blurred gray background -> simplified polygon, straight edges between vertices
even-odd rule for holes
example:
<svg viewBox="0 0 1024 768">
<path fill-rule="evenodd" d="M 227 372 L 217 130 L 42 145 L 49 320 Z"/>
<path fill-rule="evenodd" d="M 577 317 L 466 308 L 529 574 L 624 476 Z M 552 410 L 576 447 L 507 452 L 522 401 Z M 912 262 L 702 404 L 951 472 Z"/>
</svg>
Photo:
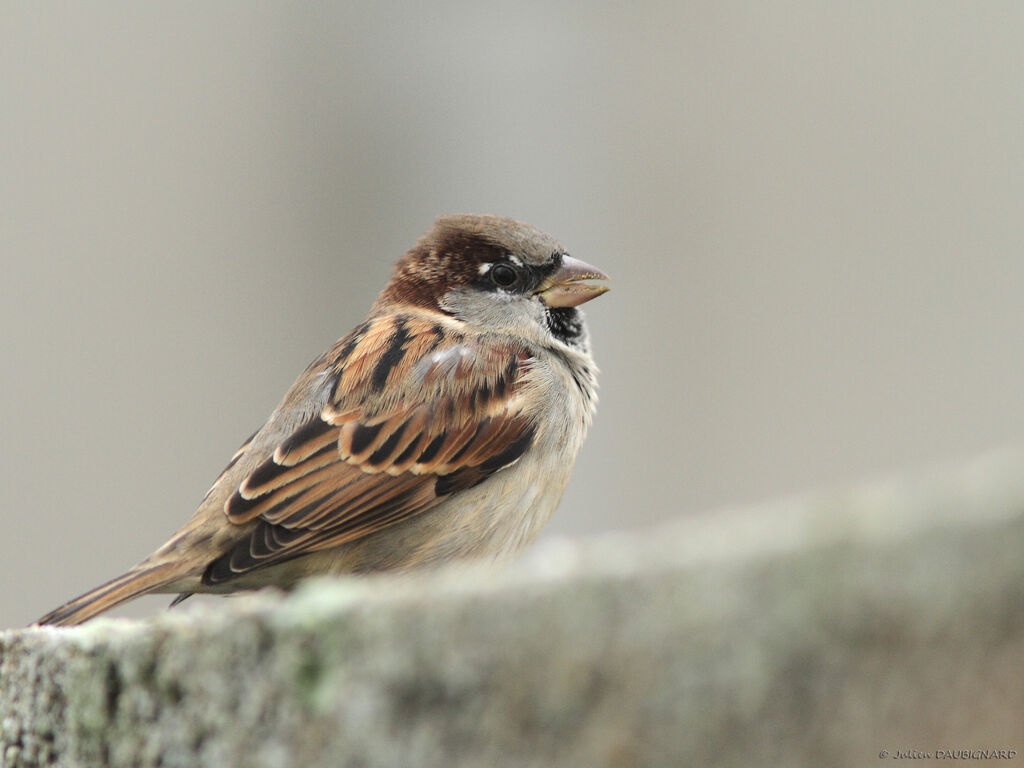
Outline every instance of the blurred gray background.
<svg viewBox="0 0 1024 768">
<path fill-rule="evenodd" d="M 984 451 L 1024 437 L 1024 4 L 929 2 L 787 3 L 348 3 L 4 4 L 0 24 L 0 301 L 3 461 L 0 470 L 0 626 L 17 626 L 137 562 L 184 521 L 240 442 L 259 425 L 303 366 L 362 318 L 393 262 L 443 212 L 493 212 L 529 220 L 614 277 L 614 291 L 587 307 L 602 376 L 601 408 L 567 494 L 546 536 L 628 528 Z M 119 613 L 144 616 L 167 603 L 163 597 L 142 600 Z"/>
</svg>

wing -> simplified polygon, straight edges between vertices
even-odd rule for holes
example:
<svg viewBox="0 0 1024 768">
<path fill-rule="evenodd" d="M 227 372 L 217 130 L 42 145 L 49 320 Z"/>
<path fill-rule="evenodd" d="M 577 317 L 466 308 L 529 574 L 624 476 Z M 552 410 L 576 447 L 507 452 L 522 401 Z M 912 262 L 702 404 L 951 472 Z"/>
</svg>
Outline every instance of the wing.
<svg viewBox="0 0 1024 768">
<path fill-rule="evenodd" d="M 517 461 L 530 446 L 536 427 L 523 395 L 524 379 L 533 362 L 527 350 L 506 340 L 462 334 L 449 325 L 411 316 L 383 316 L 369 321 L 340 343 L 336 357 L 321 361 L 334 387 L 325 407 L 277 445 L 271 456 L 247 475 L 224 505 L 229 521 L 238 525 L 257 523 L 233 548 L 208 566 L 202 581 L 209 585 L 220 584 L 252 570 L 361 538 L 427 510 L 448 496 L 475 485 Z"/>
</svg>

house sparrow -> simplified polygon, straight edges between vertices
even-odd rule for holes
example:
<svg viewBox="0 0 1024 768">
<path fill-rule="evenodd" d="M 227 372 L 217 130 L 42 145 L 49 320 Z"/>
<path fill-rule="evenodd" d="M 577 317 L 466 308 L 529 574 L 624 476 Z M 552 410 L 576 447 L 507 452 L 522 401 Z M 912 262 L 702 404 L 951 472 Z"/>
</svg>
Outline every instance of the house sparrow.
<svg viewBox="0 0 1024 768">
<path fill-rule="evenodd" d="M 162 547 L 127 573 L 48 613 L 39 624 L 76 624 L 144 593 L 180 593 L 175 603 L 196 592 L 223 593 L 275 585 L 288 589 L 305 576 L 407 569 L 462 558 L 497 558 L 517 551 L 534 539 L 560 500 L 596 407 L 596 372 L 579 306 L 609 289 L 583 281 L 609 279 L 600 270 L 569 256 L 557 241 L 527 224 L 491 215 L 444 215 L 399 261 L 365 321 L 313 362 L 297 380 L 265 423 L 241 446 L 189 521 Z"/>
</svg>

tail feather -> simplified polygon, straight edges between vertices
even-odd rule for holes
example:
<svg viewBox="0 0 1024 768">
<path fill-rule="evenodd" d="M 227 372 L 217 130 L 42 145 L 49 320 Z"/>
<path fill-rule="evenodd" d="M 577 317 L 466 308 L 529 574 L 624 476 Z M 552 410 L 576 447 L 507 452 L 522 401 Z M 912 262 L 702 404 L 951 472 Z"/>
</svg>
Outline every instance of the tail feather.
<svg viewBox="0 0 1024 768">
<path fill-rule="evenodd" d="M 109 581 L 55 609 L 38 620 L 38 625 L 77 625 L 120 604 L 159 588 L 182 575 L 180 563 L 163 563 L 155 565 L 140 565 L 123 575 Z"/>
</svg>

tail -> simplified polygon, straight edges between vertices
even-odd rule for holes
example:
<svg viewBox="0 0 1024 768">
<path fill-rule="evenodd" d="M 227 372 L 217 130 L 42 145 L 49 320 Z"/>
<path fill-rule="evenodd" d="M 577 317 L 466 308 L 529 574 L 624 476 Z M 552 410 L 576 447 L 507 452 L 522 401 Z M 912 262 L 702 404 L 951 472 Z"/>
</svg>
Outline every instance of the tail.
<svg viewBox="0 0 1024 768">
<path fill-rule="evenodd" d="M 171 562 L 153 565 L 141 564 L 127 573 L 108 582 L 68 602 L 45 615 L 36 622 L 40 625 L 76 625 L 114 607 L 158 588 L 174 580 L 182 575 L 182 563 Z"/>
</svg>

